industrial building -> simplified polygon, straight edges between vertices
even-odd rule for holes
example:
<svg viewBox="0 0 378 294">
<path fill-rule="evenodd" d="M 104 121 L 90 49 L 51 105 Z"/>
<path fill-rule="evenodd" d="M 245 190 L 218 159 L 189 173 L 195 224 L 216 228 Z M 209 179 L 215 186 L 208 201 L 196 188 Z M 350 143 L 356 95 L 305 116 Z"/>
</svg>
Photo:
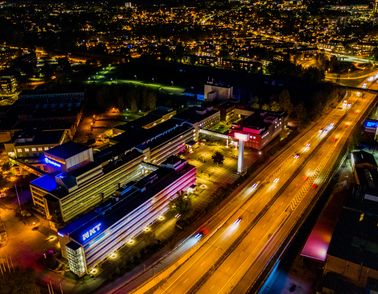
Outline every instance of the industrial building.
<svg viewBox="0 0 378 294">
<path fill-rule="evenodd" d="M 58 231 L 63 255 L 67 258 L 70 270 L 78 276 L 83 276 L 92 267 L 106 258 L 110 254 L 141 233 L 149 225 L 153 223 L 168 210 L 170 201 L 176 198 L 178 192 L 187 190 L 196 182 L 196 168 L 176 157 L 170 157 L 167 161 L 163 162 L 159 168 L 137 182 L 132 182 L 117 190 L 110 198 L 95 209 L 72 222 Z"/>
</svg>

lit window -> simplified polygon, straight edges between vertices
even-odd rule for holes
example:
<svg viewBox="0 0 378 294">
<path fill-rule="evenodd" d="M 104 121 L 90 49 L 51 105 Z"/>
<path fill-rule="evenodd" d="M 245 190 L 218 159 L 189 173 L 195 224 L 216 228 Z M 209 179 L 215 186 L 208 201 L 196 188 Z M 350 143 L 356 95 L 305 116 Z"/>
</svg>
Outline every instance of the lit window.
<svg viewBox="0 0 378 294">
<path fill-rule="evenodd" d="M 29 148 L 25 148 L 25 150 L 24 148 L 25 152 L 29 152 Z"/>
<path fill-rule="evenodd" d="M 44 149 L 46 152 L 49 148 L 48 147 L 44 147 Z"/>
<path fill-rule="evenodd" d="M 31 148 L 31 150 L 35 152 L 36 150 L 36 148 Z"/>
<path fill-rule="evenodd" d="M 43 148 L 42 147 L 38 147 L 38 151 L 43 151 Z"/>
<path fill-rule="evenodd" d="M 17 152 L 22 153 L 22 149 L 20 147 L 19 149 L 18 147 Z"/>
</svg>

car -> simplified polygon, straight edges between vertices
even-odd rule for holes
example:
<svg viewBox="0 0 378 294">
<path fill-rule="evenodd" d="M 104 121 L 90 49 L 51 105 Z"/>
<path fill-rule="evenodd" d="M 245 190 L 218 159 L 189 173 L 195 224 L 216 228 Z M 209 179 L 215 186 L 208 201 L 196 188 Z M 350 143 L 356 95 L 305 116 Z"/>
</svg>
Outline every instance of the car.
<svg viewBox="0 0 378 294">
<path fill-rule="evenodd" d="M 259 182 L 255 183 L 250 187 L 254 190 L 258 187 Z"/>
<path fill-rule="evenodd" d="M 318 186 L 318 184 L 314 183 L 313 183 L 311 187 L 314 189 L 316 189 Z"/>
<path fill-rule="evenodd" d="M 295 158 L 293 159 L 296 159 L 300 157 L 300 153 L 295 153 L 293 157 Z"/>
<path fill-rule="evenodd" d="M 310 142 L 309 144 L 308 142 L 305 146 L 308 148 L 311 146 Z"/>
<path fill-rule="evenodd" d="M 198 240 L 201 239 L 203 237 L 203 233 L 201 232 L 197 232 L 194 237 L 196 237 L 194 238 Z"/>
<path fill-rule="evenodd" d="M 52 242 L 56 240 L 57 238 L 57 236 L 55 235 L 51 235 L 46 238 L 46 239 L 48 242 Z"/>
<path fill-rule="evenodd" d="M 240 216 L 235 222 L 235 224 L 239 224 L 241 222 L 242 218 Z"/>
<path fill-rule="evenodd" d="M 275 178 L 273 181 L 273 183 L 278 183 L 279 182 L 279 178 Z"/>
</svg>

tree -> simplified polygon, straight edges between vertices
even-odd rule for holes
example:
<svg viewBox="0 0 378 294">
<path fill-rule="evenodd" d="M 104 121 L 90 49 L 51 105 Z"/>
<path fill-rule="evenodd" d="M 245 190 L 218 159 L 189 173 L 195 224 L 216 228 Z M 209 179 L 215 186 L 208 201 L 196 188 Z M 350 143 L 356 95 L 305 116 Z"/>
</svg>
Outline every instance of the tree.
<svg viewBox="0 0 378 294">
<path fill-rule="evenodd" d="M 280 111 L 281 109 L 281 108 L 278 102 L 274 101 L 270 104 L 270 110 L 276 112 Z"/>
<path fill-rule="evenodd" d="M 255 101 L 255 102 L 252 103 L 251 107 L 254 109 L 260 109 L 260 104 L 259 103 Z"/>
<path fill-rule="evenodd" d="M 293 112 L 294 108 L 293 104 L 291 102 L 290 94 L 288 90 L 287 89 L 283 89 L 285 90 L 282 90 L 278 97 L 279 101 L 279 104 L 281 108 L 282 109 L 290 115 Z"/>
<path fill-rule="evenodd" d="M 262 105 L 261 109 L 264 110 L 269 110 L 269 105 L 265 103 L 265 104 Z"/>
<path fill-rule="evenodd" d="M 185 218 L 189 216 L 192 211 L 192 204 L 190 198 L 186 196 L 182 193 L 180 193 L 178 197 L 172 201 L 170 203 L 170 211 L 171 211 L 175 214 L 179 213 L 180 214 Z"/>
<path fill-rule="evenodd" d="M 221 164 L 222 165 L 224 161 L 224 157 L 223 154 L 217 151 L 213 154 L 212 158 L 214 163 L 219 164 Z"/>
<path fill-rule="evenodd" d="M 298 104 L 295 108 L 295 110 L 296 116 L 299 122 L 306 122 L 308 118 L 307 116 L 307 112 L 305 108 L 302 103 L 300 104 Z"/>
</svg>

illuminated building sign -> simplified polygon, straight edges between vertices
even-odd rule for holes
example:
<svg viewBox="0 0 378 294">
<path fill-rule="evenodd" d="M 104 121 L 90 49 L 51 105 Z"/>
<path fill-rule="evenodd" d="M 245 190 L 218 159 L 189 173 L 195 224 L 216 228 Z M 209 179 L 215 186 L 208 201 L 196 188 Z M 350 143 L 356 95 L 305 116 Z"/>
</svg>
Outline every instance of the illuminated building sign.
<svg viewBox="0 0 378 294">
<path fill-rule="evenodd" d="M 246 134 L 240 133 L 235 132 L 234 135 L 235 138 L 237 139 L 246 142 L 244 141 L 248 141 L 248 137 L 250 137 Z"/>
<path fill-rule="evenodd" d="M 90 229 L 83 233 L 81 237 L 82 237 L 82 241 L 85 241 L 97 235 L 101 230 L 102 223 L 98 223 Z"/>
<path fill-rule="evenodd" d="M 45 156 L 44 160 L 46 163 L 54 166 L 60 168 L 61 166 L 61 164 L 50 159 L 46 157 Z"/>
<path fill-rule="evenodd" d="M 365 127 L 370 128 L 377 128 L 378 124 L 378 121 L 368 120 L 365 122 Z"/>
</svg>

